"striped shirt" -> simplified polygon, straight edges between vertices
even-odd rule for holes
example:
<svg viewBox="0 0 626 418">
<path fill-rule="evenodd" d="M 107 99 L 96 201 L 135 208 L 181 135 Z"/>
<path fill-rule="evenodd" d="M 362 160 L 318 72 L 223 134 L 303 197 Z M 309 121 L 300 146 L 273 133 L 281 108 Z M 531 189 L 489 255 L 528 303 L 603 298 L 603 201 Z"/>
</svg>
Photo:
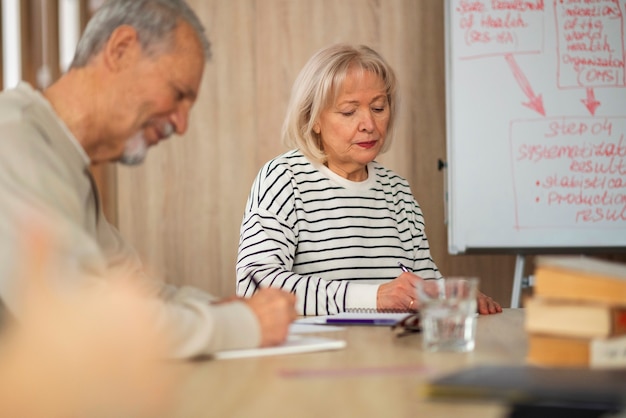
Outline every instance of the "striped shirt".
<svg viewBox="0 0 626 418">
<path fill-rule="evenodd" d="M 321 164 L 312 163 L 297 150 L 292 150 L 266 163 L 256 177 L 249 196 L 241 228 L 237 265 L 237 295 L 250 297 L 256 289 L 252 277 L 263 287 L 276 287 L 295 293 L 297 297 L 297 311 L 303 315 L 326 315 L 357 308 L 376 308 L 376 295 L 379 284 L 396 278 L 401 272 L 398 266 L 399 261 L 425 279 L 442 277 L 431 257 L 425 232 L 423 216 L 406 180 L 375 162 L 368 163 L 368 179 L 362 182 L 353 182 L 339 176 Z"/>
</svg>

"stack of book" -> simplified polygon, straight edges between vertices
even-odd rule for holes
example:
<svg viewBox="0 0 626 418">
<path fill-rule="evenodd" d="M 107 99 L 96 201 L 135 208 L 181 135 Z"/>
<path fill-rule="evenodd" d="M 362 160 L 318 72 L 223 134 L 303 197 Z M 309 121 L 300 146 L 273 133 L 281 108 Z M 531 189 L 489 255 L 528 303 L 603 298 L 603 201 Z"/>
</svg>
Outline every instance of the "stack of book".
<svg viewBox="0 0 626 418">
<path fill-rule="evenodd" d="M 626 368 L 626 264 L 587 257 L 553 256 L 537 257 L 534 278 L 534 296 L 525 302 L 525 326 L 529 339 L 529 345 L 527 359 L 530 364 L 548 366 L 605 368 Z"/>
</svg>

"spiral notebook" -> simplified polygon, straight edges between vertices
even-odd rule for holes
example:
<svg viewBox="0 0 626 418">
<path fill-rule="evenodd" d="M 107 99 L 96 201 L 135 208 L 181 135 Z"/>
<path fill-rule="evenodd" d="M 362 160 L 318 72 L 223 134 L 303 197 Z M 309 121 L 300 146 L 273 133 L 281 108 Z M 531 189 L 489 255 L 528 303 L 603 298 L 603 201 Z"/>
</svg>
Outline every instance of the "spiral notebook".
<svg viewBox="0 0 626 418">
<path fill-rule="evenodd" d="M 345 312 L 333 315 L 308 317 L 298 319 L 295 323 L 310 324 L 339 325 L 360 325 L 383 326 L 393 326 L 415 312 L 382 312 L 374 310 L 360 310 L 359 312 L 355 311 Z"/>
</svg>

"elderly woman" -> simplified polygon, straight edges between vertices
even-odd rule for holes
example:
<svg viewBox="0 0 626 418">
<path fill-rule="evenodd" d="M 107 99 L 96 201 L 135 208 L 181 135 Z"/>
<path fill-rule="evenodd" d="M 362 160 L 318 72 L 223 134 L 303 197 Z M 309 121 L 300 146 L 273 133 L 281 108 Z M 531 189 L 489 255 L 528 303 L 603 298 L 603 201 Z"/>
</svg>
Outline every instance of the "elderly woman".
<svg viewBox="0 0 626 418">
<path fill-rule="evenodd" d="M 379 154 L 389 148 L 396 112 L 396 79 L 393 71 L 380 55 L 369 47 L 338 44 L 321 50 L 311 57 L 296 79 L 283 128 L 283 140 L 292 150 L 266 163 L 254 181 L 243 218 L 237 264 L 237 294 L 250 297 L 258 286 L 280 288 L 297 294 L 297 311 L 303 315 L 323 315 L 359 309 L 395 310 L 416 310 L 415 284 L 418 280 L 439 279 L 441 275 L 431 257 L 422 214 L 406 180 L 374 161 Z M 483 294 L 478 295 L 478 310 L 484 314 L 500 312 L 501 306 Z"/>
</svg>

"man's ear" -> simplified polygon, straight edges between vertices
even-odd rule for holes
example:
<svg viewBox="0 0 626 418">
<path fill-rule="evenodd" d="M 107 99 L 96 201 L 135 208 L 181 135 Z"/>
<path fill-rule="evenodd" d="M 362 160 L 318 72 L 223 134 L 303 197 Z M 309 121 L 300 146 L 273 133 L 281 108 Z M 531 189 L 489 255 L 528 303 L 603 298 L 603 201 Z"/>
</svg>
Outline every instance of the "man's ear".
<svg viewBox="0 0 626 418">
<path fill-rule="evenodd" d="M 121 25 L 114 30 L 105 44 L 103 51 L 105 61 L 108 67 L 113 71 L 118 71 L 128 66 L 141 52 L 141 48 L 137 32 L 132 26 L 126 25 Z"/>
</svg>

